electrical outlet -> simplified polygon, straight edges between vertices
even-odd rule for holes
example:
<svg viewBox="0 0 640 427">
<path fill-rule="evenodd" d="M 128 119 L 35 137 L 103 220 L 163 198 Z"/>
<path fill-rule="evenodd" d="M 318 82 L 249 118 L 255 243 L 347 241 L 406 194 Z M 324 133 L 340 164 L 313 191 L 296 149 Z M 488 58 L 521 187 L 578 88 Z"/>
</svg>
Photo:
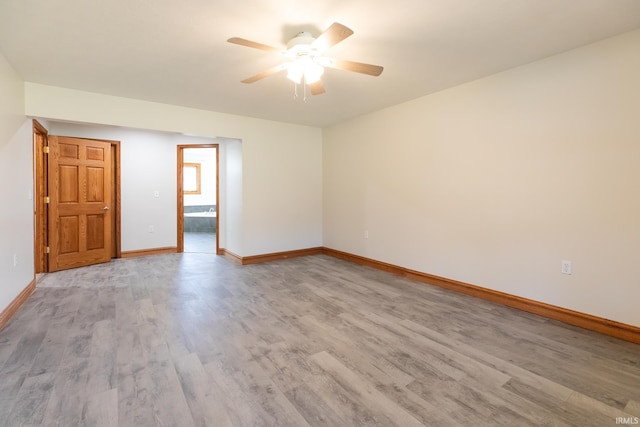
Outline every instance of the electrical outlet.
<svg viewBox="0 0 640 427">
<path fill-rule="evenodd" d="M 13 266 L 16 267 L 18 263 L 18 259 L 17 254 L 14 254 L 13 257 Z"/>
<path fill-rule="evenodd" d="M 154 233 L 154 227 L 153 225 L 149 225 L 148 228 L 148 232 L 150 233 Z"/>
<path fill-rule="evenodd" d="M 571 261 L 567 260 L 562 260 L 561 265 L 561 273 L 569 275 L 573 274 L 572 273 L 572 265 Z"/>
<path fill-rule="evenodd" d="M 159 198 L 160 196 L 160 192 L 157 190 L 155 190 L 154 193 L 154 198 Z"/>
<path fill-rule="evenodd" d="M 364 238 L 367 239 L 369 238 L 369 232 L 370 231 L 366 230 L 364 232 Z"/>
</svg>

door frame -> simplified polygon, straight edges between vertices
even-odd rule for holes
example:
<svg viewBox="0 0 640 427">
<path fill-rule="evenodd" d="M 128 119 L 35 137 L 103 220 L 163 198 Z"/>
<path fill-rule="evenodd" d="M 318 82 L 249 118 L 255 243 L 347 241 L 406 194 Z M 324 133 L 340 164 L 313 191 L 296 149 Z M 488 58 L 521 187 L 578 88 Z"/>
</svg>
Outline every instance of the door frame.
<svg viewBox="0 0 640 427">
<path fill-rule="evenodd" d="M 114 214 L 112 218 L 112 258 L 121 258 L 121 182 L 120 141 L 108 141 L 111 143 L 112 173 L 112 181 L 113 185 L 112 190 L 112 203 Z"/>
<path fill-rule="evenodd" d="M 48 211 L 45 199 L 48 195 L 48 178 L 47 163 L 48 132 L 46 128 L 35 119 L 33 119 L 33 147 L 34 158 L 33 163 L 34 175 L 34 265 L 36 274 L 49 272 L 47 251 L 48 243 Z M 97 139 L 111 144 L 112 176 L 112 258 L 121 258 L 121 178 L 120 141 Z M 84 139 L 94 139 L 96 138 L 88 138 L 80 137 Z"/>
<path fill-rule="evenodd" d="M 48 257 L 46 251 L 48 244 L 48 210 L 45 202 L 45 198 L 48 194 L 48 163 L 46 159 L 44 151 L 48 144 L 48 131 L 37 120 L 33 119 L 32 123 L 33 141 L 33 152 L 34 188 L 33 192 L 34 198 L 34 266 L 36 274 L 48 272 Z"/>
<path fill-rule="evenodd" d="M 184 150 L 191 148 L 216 148 L 216 175 L 215 179 L 216 193 L 216 241 L 215 254 L 219 255 L 222 254 L 219 248 L 219 230 L 220 219 L 219 196 L 219 144 L 194 144 L 182 145 L 177 145 L 177 253 L 184 253 L 184 200 L 183 177 L 184 155 Z"/>
</svg>

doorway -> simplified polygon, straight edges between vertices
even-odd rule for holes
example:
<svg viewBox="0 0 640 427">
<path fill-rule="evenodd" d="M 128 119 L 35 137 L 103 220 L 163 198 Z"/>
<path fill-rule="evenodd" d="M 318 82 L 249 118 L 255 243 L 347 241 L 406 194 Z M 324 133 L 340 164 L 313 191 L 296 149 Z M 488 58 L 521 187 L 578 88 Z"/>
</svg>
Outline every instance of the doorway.
<svg viewBox="0 0 640 427">
<path fill-rule="evenodd" d="M 40 123 L 33 119 L 34 167 L 34 214 L 35 218 L 34 247 L 35 273 L 43 273 L 106 262 L 121 255 L 120 240 L 120 141 L 114 141 L 52 136 Z"/>
<path fill-rule="evenodd" d="M 218 144 L 199 144 L 195 145 L 178 145 L 177 150 L 178 168 L 177 172 L 178 180 L 177 211 L 178 225 L 178 252 L 187 252 L 213 254 L 217 254 L 219 249 L 219 216 L 219 184 Z"/>
</svg>

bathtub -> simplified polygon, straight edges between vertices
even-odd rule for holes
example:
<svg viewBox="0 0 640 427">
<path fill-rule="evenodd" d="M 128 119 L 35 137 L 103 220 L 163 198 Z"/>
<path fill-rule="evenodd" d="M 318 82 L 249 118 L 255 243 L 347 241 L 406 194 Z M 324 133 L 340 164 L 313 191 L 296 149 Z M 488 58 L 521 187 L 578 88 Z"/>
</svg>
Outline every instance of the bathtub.
<svg viewBox="0 0 640 427">
<path fill-rule="evenodd" d="M 193 232 L 216 233 L 216 212 L 206 211 L 204 212 L 184 212 L 184 232 Z"/>
<path fill-rule="evenodd" d="M 196 212 L 184 213 L 184 217 L 206 218 L 216 217 L 216 212 L 212 212 L 206 211 L 208 212 Z"/>
</svg>

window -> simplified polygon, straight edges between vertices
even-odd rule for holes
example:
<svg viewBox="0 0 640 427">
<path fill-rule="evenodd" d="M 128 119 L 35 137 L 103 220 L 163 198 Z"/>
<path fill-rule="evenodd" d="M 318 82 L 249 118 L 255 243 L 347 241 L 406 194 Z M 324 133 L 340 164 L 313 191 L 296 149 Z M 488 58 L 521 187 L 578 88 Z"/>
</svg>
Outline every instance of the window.
<svg viewBox="0 0 640 427">
<path fill-rule="evenodd" d="M 183 188 L 184 194 L 201 194 L 201 167 L 200 163 L 183 163 Z"/>
</svg>

